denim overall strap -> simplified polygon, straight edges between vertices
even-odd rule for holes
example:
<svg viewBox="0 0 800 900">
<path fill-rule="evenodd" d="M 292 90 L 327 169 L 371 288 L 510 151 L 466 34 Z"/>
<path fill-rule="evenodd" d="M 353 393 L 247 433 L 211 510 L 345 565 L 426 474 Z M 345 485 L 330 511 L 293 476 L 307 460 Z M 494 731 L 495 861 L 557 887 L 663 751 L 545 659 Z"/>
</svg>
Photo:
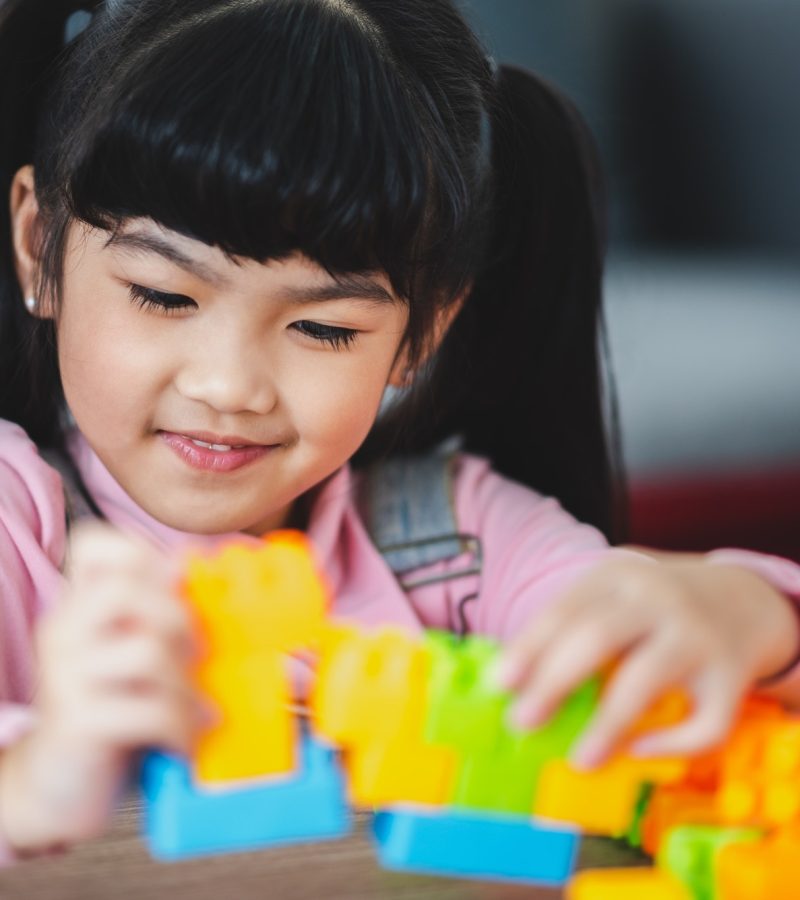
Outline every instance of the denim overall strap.
<svg viewBox="0 0 800 900">
<path fill-rule="evenodd" d="M 374 464 L 364 473 L 362 485 L 362 506 L 367 530 L 373 542 L 405 590 L 433 583 L 481 573 L 481 545 L 478 536 L 460 533 L 455 517 L 453 497 L 453 476 L 454 454 L 437 450 L 425 455 L 394 458 Z M 469 553 L 466 563 L 457 569 L 433 576 L 414 576 L 415 570 Z"/>
<path fill-rule="evenodd" d="M 91 518 L 102 518 L 101 514 L 88 497 L 85 490 L 80 484 L 75 466 L 67 459 L 62 451 L 54 449 L 40 449 L 40 456 L 61 475 L 64 491 L 66 519 L 68 528 L 79 520 Z"/>
</svg>

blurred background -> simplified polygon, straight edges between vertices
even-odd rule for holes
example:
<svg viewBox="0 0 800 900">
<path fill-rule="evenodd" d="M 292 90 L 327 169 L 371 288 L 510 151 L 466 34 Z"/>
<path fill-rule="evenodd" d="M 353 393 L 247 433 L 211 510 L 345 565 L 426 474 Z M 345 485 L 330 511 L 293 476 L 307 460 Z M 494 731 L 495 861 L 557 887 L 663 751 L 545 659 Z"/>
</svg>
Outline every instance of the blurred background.
<svg viewBox="0 0 800 900">
<path fill-rule="evenodd" d="M 691 549 L 738 545 L 800 557 L 800 76 L 800 4 L 797 0 L 462 0 L 462 5 L 495 59 L 534 69 L 564 90 L 578 106 L 596 136 L 608 179 L 611 237 L 606 284 L 607 321 L 620 410 L 624 454 L 631 485 L 632 538 L 658 547 Z"/>
</svg>

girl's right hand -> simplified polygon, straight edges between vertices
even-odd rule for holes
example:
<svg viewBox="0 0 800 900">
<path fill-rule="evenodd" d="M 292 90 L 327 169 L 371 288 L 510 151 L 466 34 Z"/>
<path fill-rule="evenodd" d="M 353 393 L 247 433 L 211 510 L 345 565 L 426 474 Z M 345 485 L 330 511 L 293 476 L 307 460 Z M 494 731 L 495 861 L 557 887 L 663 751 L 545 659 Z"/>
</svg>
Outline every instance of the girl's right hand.
<svg viewBox="0 0 800 900">
<path fill-rule="evenodd" d="M 75 529 L 71 540 L 67 592 L 55 609 L 41 620 L 37 631 L 38 683 L 35 705 L 38 714 L 36 727 L 0 757 L 0 825 L 8 842 L 19 852 L 33 852 L 95 836 L 103 830 L 126 775 L 132 752 L 145 747 L 159 747 L 187 754 L 202 716 L 199 699 L 191 688 L 187 667 L 194 650 L 190 617 L 172 590 L 173 578 L 166 560 L 145 543 L 95 523 Z"/>
</svg>

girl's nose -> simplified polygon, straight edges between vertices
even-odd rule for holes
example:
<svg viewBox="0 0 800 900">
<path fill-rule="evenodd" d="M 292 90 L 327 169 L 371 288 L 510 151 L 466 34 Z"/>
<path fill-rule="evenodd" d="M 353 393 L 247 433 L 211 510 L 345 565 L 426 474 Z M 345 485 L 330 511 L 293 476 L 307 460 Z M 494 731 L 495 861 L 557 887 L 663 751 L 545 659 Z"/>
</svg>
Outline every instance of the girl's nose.
<svg viewBox="0 0 800 900">
<path fill-rule="evenodd" d="M 225 351 L 221 349 L 208 355 L 194 356 L 191 361 L 180 369 L 175 380 L 176 386 L 182 396 L 204 403 L 220 413 L 232 413 L 249 412 L 264 415 L 272 411 L 277 402 L 277 390 L 271 378 L 267 376 L 263 349 L 259 355 L 251 353 Z"/>
</svg>

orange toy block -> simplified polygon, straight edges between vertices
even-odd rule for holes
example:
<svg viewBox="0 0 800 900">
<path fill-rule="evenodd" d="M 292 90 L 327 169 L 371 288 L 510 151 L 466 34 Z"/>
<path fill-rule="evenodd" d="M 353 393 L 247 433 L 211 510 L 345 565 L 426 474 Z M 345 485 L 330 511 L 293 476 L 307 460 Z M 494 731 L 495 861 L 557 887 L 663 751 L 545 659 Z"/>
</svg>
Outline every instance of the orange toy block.
<svg viewBox="0 0 800 900">
<path fill-rule="evenodd" d="M 371 633 L 363 633 L 350 626 L 331 626 L 323 639 L 316 681 L 308 704 L 316 732 L 330 741 L 351 747 L 367 744 L 384 744 L 401 735 L 404 741 L 421 742 L 430 658 L 424 646 L 405 631 L 387 628 Z"/>
<path fill-rule="evenodd" d="M 717 900 L 797 900 L 800 881 L 800 840 L 795 832 L 784 835 L 777 833 L 772 837 L 756 843 L 733 844 L 723 848 L 717 858 Z"/>
<path fill-rule="evenodd" d="M 744 700 L 733 728 L 722 745 L 703 754 L 689 758 L 687 772 L 681 783 L 684 787 L 697 789 L 703 791 L 715 791 L 719 788 L 722 778 L 724 762 L 729 748 L 739 740 L 741 735 L 746 735 L 757 725 L 766 721 L 776 721 L 784 719 L 786 714 L 780 703 L 772 699 L 752 694 Z"/>
<path fill-rule="evenodd" d="M 670 829 L 685 824 L 714 825 L 722 824 L 713 793 L 680 786 L 657 786 L 651 797 L 642 821 L 642 847 L 648 854 L 655 856 L 661 845 L 662 839 Z"/>
<path fill-rule="evenodd" d="M 285 653 L 315 646 L 322 632 L 329 597 L 304 535 L 293 532 L 273 532 L 257 548 L 231 543 L 214 556 L 189 556 L 182 590 L 196 621 L 204 649 L 195 671 L 196 684 L 220 712 L 220 721 L 202 734 L 194 754 L 194 774 L 200 782 L 229 782 L 291 772 L 295 765 L 296 724 L 289 710 L 291 692 L 286 669 Z"/>
<path fill-rule="evenodd" d="M 717 805 L 722 821 L 732 824 L 746 823 L 767 827 L 782 826 L 800 822 L 800 718 L 786 714 L 782 719 L 765 719 L 751 722 L 745 727 L 738 729 L 723 752 L 721 781 L 717 796 Z"/>
<path fill-rule="evenodd" d="M 683 884 L 668 873 L 654 868 L 630 868 L 620 869 L 608 868 L 599 870 L 586 870 L 578 873 L 566 887 L 565 896 L 566 900 L 692 900 L 691 894 Z"/>
<path fill-rule="evenodd" d="M 650 732 L 675 725 L 687 718 L 691 711 L 691 703 L 685 692 L 678 690 L 670 690 L 657 699 L 636 722 L 633 728 L 628 734 L 628 738 L 632 740 Z"/>
</svg>

